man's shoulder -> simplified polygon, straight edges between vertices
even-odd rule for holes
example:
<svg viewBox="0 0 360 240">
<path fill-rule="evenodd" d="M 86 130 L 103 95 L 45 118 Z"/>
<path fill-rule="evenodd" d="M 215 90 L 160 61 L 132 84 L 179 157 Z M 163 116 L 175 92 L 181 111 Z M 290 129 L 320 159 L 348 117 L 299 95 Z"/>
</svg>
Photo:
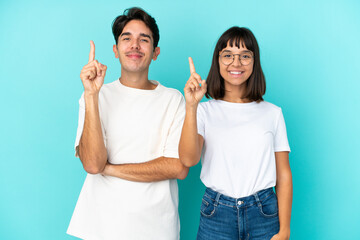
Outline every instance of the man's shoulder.
<svg viewBox="0 0 360 240">
<path fill-rule="evenodd" d="M 118 80 L 115 80 L 115 81 L 108 83 L 104 84 L 106 83 L 104 83 L 100 90 L 100 92 L 103 92 L 112 91 L 117 88 L 118 82 Z"/>
<path fill-rule="evenodd" d="M 183 97 L 182 93 L 178 90 L 174 88 L 167 87 L 159 83 L 161 85 L 163 93 L 170 97 L 182 99 Z"/>
</svg>

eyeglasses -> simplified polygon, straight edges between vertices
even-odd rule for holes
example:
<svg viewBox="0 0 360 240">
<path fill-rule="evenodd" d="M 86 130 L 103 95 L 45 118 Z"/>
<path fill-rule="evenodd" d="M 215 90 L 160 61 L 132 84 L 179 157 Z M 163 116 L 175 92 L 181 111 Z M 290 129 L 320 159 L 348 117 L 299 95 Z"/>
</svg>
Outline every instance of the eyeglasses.
<svg viewBox="0 0 360 240">
<path fill-rule="evenodd" d="M 235 59 L 235 56 L 238 55 L 240 63 L 244 66 L 249 65 L 253 60 L 253 56 L 251 52 L 247 52 L 240 54 L 233 54 L 230 52 L 226 51 L 220 54 L 220 61 L 225 65 L 229 65 L 233 63 Z"/>
</svg>

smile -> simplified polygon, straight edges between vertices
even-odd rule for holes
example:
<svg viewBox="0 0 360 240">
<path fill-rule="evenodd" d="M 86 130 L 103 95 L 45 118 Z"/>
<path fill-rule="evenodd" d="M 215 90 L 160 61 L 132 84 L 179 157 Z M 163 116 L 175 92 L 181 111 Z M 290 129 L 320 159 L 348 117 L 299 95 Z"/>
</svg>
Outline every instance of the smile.
<svg viewBox="0 0 360 240">
<path fill-rule="evenodd" d="M 235 77 L 240 76 L 245 72 L 243 71 L 229 71 L 230 75 L 234 76 Z"/>
<path fill-rule="evenodd" d="M 133 58 L 137 59 L 143 57 L 141 55 L 135 54 L 131 54 L 127 55 L 129 58 Z"/>
<path fill-rule="evenodd" d="M 130 58 L 137 59 L 141 58 L 143 55 L 142 53 L 137 52 L 133 53 L 135 52 L 131 53 L 127 53 L 126 56 Z"/>
</svg>

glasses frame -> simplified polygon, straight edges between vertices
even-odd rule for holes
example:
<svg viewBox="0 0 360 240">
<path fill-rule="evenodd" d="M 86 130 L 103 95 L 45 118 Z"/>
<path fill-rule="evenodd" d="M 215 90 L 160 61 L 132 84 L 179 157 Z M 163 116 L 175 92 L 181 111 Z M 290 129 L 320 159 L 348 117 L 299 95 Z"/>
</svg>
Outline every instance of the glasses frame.
<svg viewBox="0 0 360 240">
<path fill-rule="evenodd" d="M 241 65 L 246 66 L 250 65 L 253 62 L 254 58 L 253 54 L 250 50 L 249 53 L 251 53 L 251 61 L 247 64 L 243 64 L 243 63 L 240 56 L 243 55 L 243 52 L 242 54 L 234 54 L 230 52 L 223 52 L 219 54 L 219 58 L 222 64 L 226 65 L 224 66 L 228 66 L 230 65 L 234 62 L 235 58 L 236 55 L 238 55 L 239 57 L 239 63 L 240 61 Z M 233 60 L 230 62 L 232 63 L 226 64 L 222 61 L 221 55 L 225 53 L 233 55 Z"/>
</svg>

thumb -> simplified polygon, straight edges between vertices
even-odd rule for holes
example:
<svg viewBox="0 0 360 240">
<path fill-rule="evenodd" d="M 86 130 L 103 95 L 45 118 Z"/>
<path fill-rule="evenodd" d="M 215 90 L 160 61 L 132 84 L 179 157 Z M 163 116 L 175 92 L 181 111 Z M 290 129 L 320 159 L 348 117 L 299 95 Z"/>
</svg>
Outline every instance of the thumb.
<svg viewBox="0 0 360 240">
<path fill-rule="evenodd" d="M 103 76 L 105 76 L 107 68 L 107 66 L 102 64 L 100 64 L 101 74 Z"/>
<path fill-rule="evenodd" d="M 106 71 L 107 70 L 107 66 L 102 64 L 101 64 L 100 68 L 101 66 L 101 70 Z"/>
<path fill-rule="evenodd" d="M 207 91 L 207 85 L 206 80 L 202 80 L 201 83 L 201 89 L 205 94 Z"/>
</svg>

